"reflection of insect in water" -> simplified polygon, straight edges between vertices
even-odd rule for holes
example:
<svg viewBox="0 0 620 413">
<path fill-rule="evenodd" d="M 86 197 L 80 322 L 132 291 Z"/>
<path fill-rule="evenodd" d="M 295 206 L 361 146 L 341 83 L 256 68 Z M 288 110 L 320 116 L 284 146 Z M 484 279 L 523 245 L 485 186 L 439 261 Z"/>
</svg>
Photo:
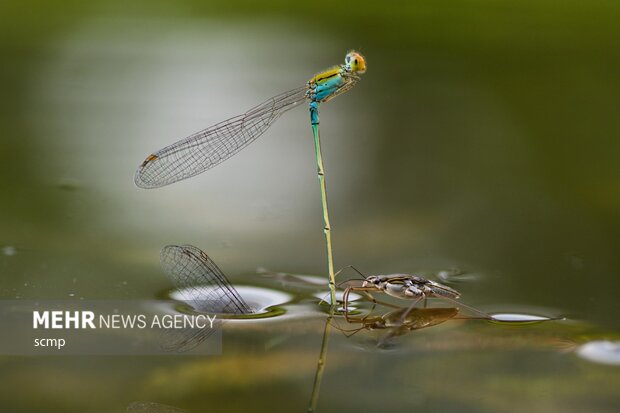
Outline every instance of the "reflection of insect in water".
<svg viewBox="0 0 620 413">
<path fill-rule="evenodd" d="M 415 308 L 411 310 L 407 308 L 401 308 L 379 316 L 350 317 L 350 316 L 345 317 L 346 321 L 351 324 L 360 324 L 360 327 L 351 329 L 344 329 L 334 325 L 334 327 L 343 332 L 346 337 L 350 337 L 358 332 L 362 330 L 387 330 L 377 341 L 376 346 L 384 349 L 390 347 L 394 339 L 416 330 L 437 325 L 456 317 L 459 312 L 458 308 Z"/>
<path fill-rule="evenodd" d="M 376 300 L 368 292 L 382 292 L 386 294 L 397 298 L 409 300 L 415 300 L 401 316 L 401 324 L 406 319 L 408 315 L 421 300 L 425 300 L 429 298 L 438 298 L 446 300 L 467 308 L 479 314 L 481 314 L 486 318 L 491 318 L 488 315 L 474 308 L 457 301 L 460 296 L 459 292 L 452 288 L 447 286 L 420 276 L 405 274 L 393 274 L 391 275 L 373 275 L 365 277 L 361 286 L 351 286 L 346 288 L 343 297 L 345 315 L 348 314 L 348 299 L 351 291 L 356 291 L 364 293 L 367 296 L 376 304 Z M 354 270 L 363 276 L 363 274 L 353 267 L 349 266 Z"/>
<path fill-rule="evenodd" d="M 216 264 L 211 260 L 205 252 L 196 247 L 189 245 L 168 245 L 161 250 L 160 258 L 162 267 L 185 301 L 198 311 L 208 313 L 241 315 L 253 312 Z M 168 330 L 160 347 L 166 350 L 184 352 L 193 349 L 213 334 L 214 328 L 203 329 Z"/>
<path fill-rule="evenodd" d="M 396 334 L 392 334 L 392 336 L 404 334 L 411 331 L 433 326 L 444 322 L 455 317 L 459 311 L 457 308 L 415 308 L 409 311 L 403 321 L 403 315 L 409 308 L 401 308 L 386 313 L 380 316 L 372 316 L 366 315 L 362 317 L 356 317 L 346 316 L 346 321 L 351 324 L 361 324 L 360 327 L 352 329 L 344 329 L 336 327 L 348 337 L 353 335 L 362 330 L 378 330 L 391 329 L 396 330 Z"/>
</svg>

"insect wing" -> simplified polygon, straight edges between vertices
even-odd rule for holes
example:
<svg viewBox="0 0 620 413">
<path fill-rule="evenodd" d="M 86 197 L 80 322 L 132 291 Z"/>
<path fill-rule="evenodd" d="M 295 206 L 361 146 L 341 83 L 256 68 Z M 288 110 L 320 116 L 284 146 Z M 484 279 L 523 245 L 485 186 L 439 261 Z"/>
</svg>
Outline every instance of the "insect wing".
<svg viewBox="0 0 620 413">
<path fill-rule="evenodd" d="M 189 245 L 179 246 L 170 244 L 162 249 L 160 256 L 162 266 L 172 282 L 186 301 L 199 311 L 223 314 L 247 314 L 253 312 L 231 284 L 226 277 L 213 261 L 199 248 Z"/>
<path fill-rule="evenodd" d="M 166 147 L 148 156 L 142 164 L 137 169 L 134 180 L 137 186 L 143 188 L 158 188 L 197 175 L 211 168 L 232 156 L 248 145 L 261 135 L 279 116 L 288 110 L 305 101 L 307 97 L 307 87 L 302 87 L 275 96 L 249 110 L 245 113 L 221 122 Z"/>
</svg>

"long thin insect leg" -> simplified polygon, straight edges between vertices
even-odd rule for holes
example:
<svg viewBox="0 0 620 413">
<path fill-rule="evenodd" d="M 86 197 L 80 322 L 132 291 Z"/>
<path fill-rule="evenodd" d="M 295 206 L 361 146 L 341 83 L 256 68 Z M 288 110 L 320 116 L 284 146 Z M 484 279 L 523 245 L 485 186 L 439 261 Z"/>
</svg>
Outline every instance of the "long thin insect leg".
<svg viewBox="0 0 620 413">
<path fill-rule="evenodd" d="M 366 291 L 362 291 L 365 296 L 372 301 L 373 304 L 369 312 L 361 319 L 365 321 L 366 319 L 374 310 L 375 309 L 378 302 L 377 301 L 371 294 Z"/>
<path fill-rule="evenodd" d="M 339 269 L 334 275 L 334 277 L 337 277 L 340 273 L 346 269 L 351 267 L 350 265 L 348 266 L 346 266 Z"/>
<path fill-rule="evenodd" d="M 492 321 L 493 317 L 492 316 L 484 312 L 473 307 L 451 298 L 442 296 L 441 298 L 447 300 L 456 304 L 456 305 L 464 307 L 476 313 L 481 315 L 486 319 L 491 319 Z"/>
<path fill-rule="evenodd" d="M 321 300 L 320 300 L 319 304 L 320 306 L 323 302 L 327 302 L 325 298 L 326 297 L 329 295 L 331 296 L 331 290 L 329 293 L 325 294 Z M 344 284 L 352 280 L 344 280 L 336 285 L 337 288 L 339 288 Z M 345 268 L 341 269 L 338 272 L 334 274 L 334 279 L 341 271 Z M 333 302 L 332 305 L 334 304 Z"/>
<path fill-rule="evenodd" d="M 376 305 L 376 301 L 373 296 L 367 292 L 370 291 L 377 291 L 376 287 L 348 287 L 345 291 L 343 295 L 344 309 L 345 317 L 348 322 L 348 303 L 349 295 L 351 291 L 357 291 L 361 292 L 372 300 L 374 304 L 373 307 L 374 310 L 374 305 Z"/>
<path fill-rule="evenodd" d="M 375 303 L 383 306 L 392 308 L 397 309 L 399 309 L 403 307 L 386 302 L 374 299 L 374 301 Z"/>
<path fill-rule="evenodd" d="M 407 308 L 407 309 L 402 315 L 399 320 L 400 324 L 403 324 L 405 321 L 410 312 L 414 309 L 418 302 L 419 302 L 423 299 L 426 299 L 426 295 L 422 295 L 424 296 L 418 298 L 414 303 Z"/>
<path fill-rule="evenodd" d="M 348 266 L 342 268 L 334 274 L 334 278 L 344 270 L 344 269 L 352 267 L 353 266 Z M 341 282 L 336 285 L 339 289 L 342 285 L 353 280 L 349 279 Z M 331 293 L 327 293 L 321 300 L 319 303 L 319 305 L 326 301 L 325 297 Z M 343 302 L 347 301 L 346 300 L 344 294 L 343 296 Z M 345 295 L 347 290 L 345 288 Z M 348 294 L 345 296 L 348 297 Z"/>
<path fill-rule="evenodd" d="M 347 316 L 348 310 L 348 300 L 350 292 L 352 288 L 353 287 L 347 287 L 344 292 L 343 295 L 343 301 L 345 317 Z"/>
<path fill-rule="evenodd" d="M 366 278 L 366 275 L 364 274 L 351 264 L 340 269 L 335 275 L 336 276 L 342 272 L 344 270 L 348 268 L 350 268 L 354 270 L 356 272 L 364 279 Z"/>
<path fill-rule="evenodd" d="M 341 330 L 345 336 L 346 337 L 348 338 L 351 337 L 356 334 L 360 331 L 364 329 L 366 327 L 361 327 L 359 328 L 347 331 L 343 330 Z M 351 331 L 353 331 L 349 334 L 347 334 Z"/>
<path fill-rule="evenodd" d="M 346 269 L 350 268 L 354 270 L 356 272 L 364 279 L 366 278 L 366 276 L 352 265 L 348 265 L 348 266 L 343 267 L 337 271 L 334 275 L 334 277 L 337 277 L 340 273 Z"/>
<path fill-rule="evenodd" d="M 353 329 L 344 329 L 337 325 L 333 322 L 329 322 L 332 326 L 340 331 L 348 338 L 365 328 L 365 326 Z"/>
<path fill-rule="evenodd" d="M 357 272 L 361 277 L 366 278 L 366 275 L 364 274 L 355 267 L 351 265 L 350 268 Z"/>
<path fill-rule="evenodd" d="M 345 280 L 337 284 L 338 289 L 339 288 L 344 284 L 353 280 L 349 279 L 349 280 Z"/>
</svg>

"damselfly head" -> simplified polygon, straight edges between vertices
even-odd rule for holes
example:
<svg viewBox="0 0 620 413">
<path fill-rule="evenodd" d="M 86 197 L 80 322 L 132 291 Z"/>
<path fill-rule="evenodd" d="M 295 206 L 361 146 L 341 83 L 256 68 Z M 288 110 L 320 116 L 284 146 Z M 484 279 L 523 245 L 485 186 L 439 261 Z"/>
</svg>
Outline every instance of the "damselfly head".
<svg viewBox="0 0 620 413">
<path fill-rule="evenodd" d="M 361 74 L 365 73 L 366 69 L 366 63 L 364 57 L 359 53 L 355 51 L 350 51 L 345 58 L 345 66 L 348 71 Z"/>
</svg>

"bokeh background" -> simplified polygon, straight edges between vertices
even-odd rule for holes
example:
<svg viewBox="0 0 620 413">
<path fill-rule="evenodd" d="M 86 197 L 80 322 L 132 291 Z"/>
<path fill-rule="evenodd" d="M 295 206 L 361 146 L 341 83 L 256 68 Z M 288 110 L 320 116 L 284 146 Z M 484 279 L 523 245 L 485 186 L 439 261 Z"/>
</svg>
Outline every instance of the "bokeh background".
<svg viewBox="0 0 620 413">
<path fill-rule="evenodd" d="M 198 130 L 242 112 L 274 94 L 303 85 L 314 73 L 342 62 L 346 52 L 354 48 L 366 56 L 369 70 L 353 90 L 322 106 L 321 126 L 337 267 L 353 264 L 367 274 L 463 269 L 475 280 L 459 286 L 465 302 L 486 309 L 535 309 L 547 315 L 565 316 L 598 337 L 617 337 L 620 258 L 620 75 L 620 3 L 613 1 L 495 1 L 491 0 L 370 2 L 208 1 L 103 1 L 2 2 L 0 10 L 0 298 L 85 299 L 154 298 L 171 286 L 159 268 L 158 251 L 166 243 L 191 243 L 207 251 L 236 283 L 255 284 L 257 267 L 296 273 L 325 274 L 325 263 L 320 200 L 307 110 L 289 111 L 254 144 L 210 172 L 166 188 L 146 191 L 133 186 L 133 172 L 149 153 Z M 458 327 L 458 339 L 471 344 L 445 352 L 434 350 L 454 338 L 440 329 L 428 330 L 396 356 L 368 350 L 351 351 L 354 341 L 336 336 L 320 399 L 325 411 L 357 411 L 365 405 L 388 411 L 518 411 L 515 400 L 532 411 L 617 411 L 618 367 L 600 366 L 536 346 L 549 341 L 549 330 L 528 330 L 527 351 L 499 339 L 523 332 L 488 327 Z M 203 360 L 168 358 L 0 358 L 0 405 L 12 412 L 121 412 L 133 399 L 152 399 L 196 411 L 303 411 L 310 393 L 323 319 L 315 316 L 312 323 L 281 322 L 257 330 L 233 332 L 222 357 Z M 576 339 L 576 332 L 551 333 Z"/>
</svg>

